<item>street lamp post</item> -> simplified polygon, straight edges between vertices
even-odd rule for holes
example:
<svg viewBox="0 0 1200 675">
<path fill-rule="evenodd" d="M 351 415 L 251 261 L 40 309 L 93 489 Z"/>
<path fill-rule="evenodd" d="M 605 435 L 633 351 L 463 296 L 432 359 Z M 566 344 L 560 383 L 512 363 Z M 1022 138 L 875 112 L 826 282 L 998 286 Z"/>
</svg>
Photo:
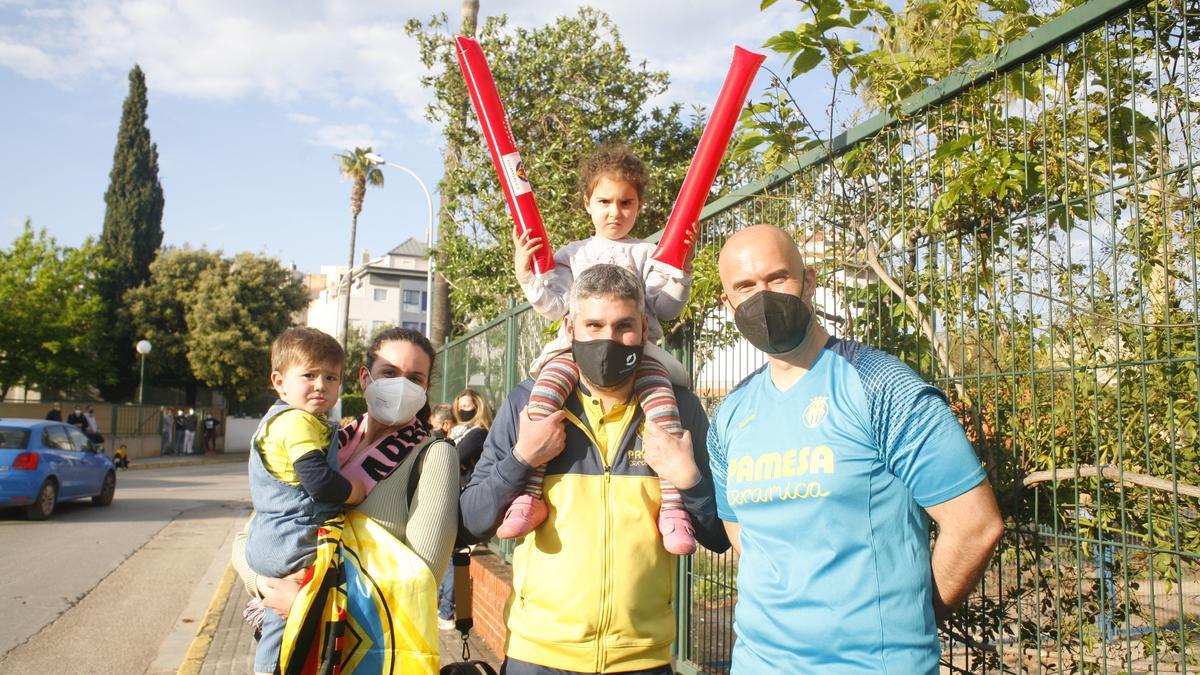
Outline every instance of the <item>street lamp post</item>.
<svg viewBox="0 0 1200 675">
<path fill-rule="evenodd" d="M 137 353 L 141 355 L 140 377 L 139 381 L 138 398 L 139 405 L 143 404 L 144 384 L 144 373 L 145 359 L 146 355 L 152 351 L 152 344 L 147 340 L 144 339 L 137 342 L 135 346 Z"/>
<path fill-rule="evenodd" d="M 424 182 L 413 170 L 405 166 L 386 161 L 382 156 L 374 153 L 367 153 L 365 157 L 376 164 L 395 168 L 403 171 L 416 180 L 422 191 L 427 202 L 428 220 L 426 233 L 427 255 L 426 312 L 426 337 L 431 336 L 433 297 L 432 289 L 434 270 L 434 261 L 432 257 L 432 247 L 436 236 L 434 216 L 431 195 Z"/>
</svg>

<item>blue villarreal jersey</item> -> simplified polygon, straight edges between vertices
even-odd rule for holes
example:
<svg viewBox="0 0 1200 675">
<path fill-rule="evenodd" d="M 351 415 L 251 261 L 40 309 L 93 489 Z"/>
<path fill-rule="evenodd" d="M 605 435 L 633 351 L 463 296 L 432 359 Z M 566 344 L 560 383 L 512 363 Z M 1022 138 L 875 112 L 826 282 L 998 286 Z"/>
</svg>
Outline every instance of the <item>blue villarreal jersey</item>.
<svg viewBox="0 0 1200 675">
<path fill-rule="evenodd" d="M 924 509 L 956 497 L 981 483 L 986 476 L 967 438 L 939 390 L 927 384 L 893 356 L 847 341 L 831 339 L 810 371 L 786 392 L 776 389 L 765 366 L 729 394 L 715 414 L 708 439 L 720 518 L 740 524 L 742 556 L 739 562 L 733 673 L 937 673 L 939 650 L 932 607 L 929 526 Z"/>
</svg>

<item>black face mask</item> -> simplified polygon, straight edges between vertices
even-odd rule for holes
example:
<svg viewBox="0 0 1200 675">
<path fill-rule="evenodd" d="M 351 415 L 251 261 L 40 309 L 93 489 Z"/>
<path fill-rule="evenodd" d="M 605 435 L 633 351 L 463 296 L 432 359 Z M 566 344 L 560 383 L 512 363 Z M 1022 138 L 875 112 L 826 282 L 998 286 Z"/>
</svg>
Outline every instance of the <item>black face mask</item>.
<svg viewBox="0 0 1200 675">
<path fill-rule="evenodd" d="M 574 359 L 582 374 L 589 382 L 603 388 L 615 387 L 629 380 L 634 374 L 641 360 L 643 349 L 641 344 L 631 346 L 609 339 L 598 339 L 589 341 L 574 341 L 572 348 Z"/>
<path fill-rule="evenodd" d="M 767 354 L 774 355 L 788 352 L 798 347 L 804 339 L 811 317 L 811 309 L 796 295 L 764 290 L 745 300 L 734 310 L 734 321 L 740 332 L 754 347 Z"/>
<path fill-rule="evenodd" d="M 477 411 L 473 409 L 471 410 L 459 410 L 459 419 L 464 422 L 469 421 L 475 417 Z"/>
</svg>

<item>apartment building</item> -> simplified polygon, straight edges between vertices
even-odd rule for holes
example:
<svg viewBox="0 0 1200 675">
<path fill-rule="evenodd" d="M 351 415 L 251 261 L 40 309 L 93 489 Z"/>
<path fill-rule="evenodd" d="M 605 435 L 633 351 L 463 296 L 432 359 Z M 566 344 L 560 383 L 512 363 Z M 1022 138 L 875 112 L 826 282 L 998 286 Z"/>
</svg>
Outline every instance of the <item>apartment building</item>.
<svg viewBox="0 0 1200 675">
<path fill-rule="evenodd" d="M 428 289 L 428 261 L 426 245 L 412 237 L 381 256 L 373 258 L 364 250 L 351 274 L 349 315 L 350 325 L 368 337 L 386 326 L 400 326 L 417 330 L 427 335 Z M 309 274 L 305 281 L 310 293 L 306 324 L 337 336 L 340 330 L 338 323 L 342 305 L 347 296 L 342 292 L 346 266 L 322 266 L 319 274 Z"/>
</svg>

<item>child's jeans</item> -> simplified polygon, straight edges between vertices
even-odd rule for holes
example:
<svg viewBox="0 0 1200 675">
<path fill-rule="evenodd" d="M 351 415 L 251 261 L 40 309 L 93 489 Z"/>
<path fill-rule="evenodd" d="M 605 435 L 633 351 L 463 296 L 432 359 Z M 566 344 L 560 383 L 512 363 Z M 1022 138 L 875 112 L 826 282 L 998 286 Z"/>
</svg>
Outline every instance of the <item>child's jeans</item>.
<svg viewBox="0 0 1200 675">
<path fill-rule="evenodd" d="M 455 570 L 452 560 L 442 578 L 438 591 L 438 619 L 455 620 L 455 609 L 454 597 L 455 587 L 454 583 L 455 579 Z"/>
<path fill-rule="evenodd" d="M 280 657 L 282 638 L 286 622 L 270 609 L 266 609 L 260 636 L 257 643 L 254 661 L 254 671 L 261 673 L 274 673 L 278 666 Z"/>
</svg>

